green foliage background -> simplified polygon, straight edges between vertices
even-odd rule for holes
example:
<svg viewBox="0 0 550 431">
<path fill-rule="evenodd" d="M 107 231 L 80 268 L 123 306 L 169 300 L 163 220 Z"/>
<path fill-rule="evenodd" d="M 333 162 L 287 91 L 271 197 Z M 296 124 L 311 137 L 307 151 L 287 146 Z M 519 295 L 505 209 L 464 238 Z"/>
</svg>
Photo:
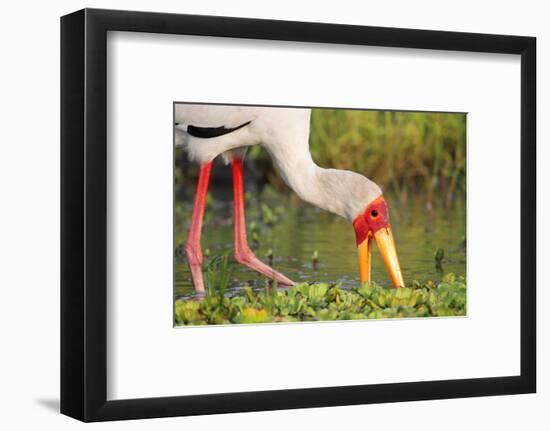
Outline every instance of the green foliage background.
<svg viewBox="0 0 550 431">
<path fill-rule="evenodd" d="M 328 164 L 336 168 L 345 168 L 366 173 L 385 186 L 400 189 L 407 186 L 424 188 L 429 191 L 440 183 L 444 184 L 452 191 L 457 188 L 465 190 L 466 156 L 466 118 L 465 114 L 334 110 L 316 110 L 312 112 L 311 135 L 311 150 L 314 158 L 321 165 Z"/>
</svg>

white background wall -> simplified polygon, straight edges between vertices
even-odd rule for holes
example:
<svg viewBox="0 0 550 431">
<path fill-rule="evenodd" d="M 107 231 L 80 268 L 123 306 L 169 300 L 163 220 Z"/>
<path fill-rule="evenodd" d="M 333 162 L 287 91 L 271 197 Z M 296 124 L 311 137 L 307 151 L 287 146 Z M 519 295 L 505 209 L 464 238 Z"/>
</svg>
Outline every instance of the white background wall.
<svg viewBox="0 0 550 431">
<path fill-rule="evenodd" d="M 267 18 L 477 32 L 530 35 L 538 37 L 538 113 L 539 171 L 538 206 L 539 258 L 538 321 L 539 363 L 538 394 L 532 395 L 361 406 L 124 422 L 94 425 L 98 428 L 117 427 L 132 429 L 251 429 L 285 429 L 310 428 L 332 430 L 340 428 L 429 429 L 463 430 L 468 428 L 529 429 L 546 429 L 550 423 L 546 410 L 550 400 L 549 346 L 550 319 L 545 305 L 550 297 L 543 287 L 550 281 L 542 266 L 548 261 L 549 228 L 541 221 L 548 216 L 550 195 L 543 196 L 550 177 L 541 171 L 550 161 L 549 154 L 541 144 L 548 139 L 549 127 L 543 120 L 548 117 L 549 87 L 544 78 L 548 75 L 550 28 L 544 2 L 527 0 L 520 2 L 484 2 L 464 0 L 451 3 L 424 0 L 381 2 L 341 0 L 335 2 L 216 0 L 203 0 L 199 2 L 139 1 L 59 1 L 46 2 L 12 2 L 4 4 L 2 11 L 0 63 L 0 209 L 0 423 L 5 430 L 33 427 L 67 429 L 83 425 L 58 414 L 59 358 L 59 16 L 86 6 L 125 9 Z M 508 233 L 503 231 L 503 244 Z"/>
</svg>

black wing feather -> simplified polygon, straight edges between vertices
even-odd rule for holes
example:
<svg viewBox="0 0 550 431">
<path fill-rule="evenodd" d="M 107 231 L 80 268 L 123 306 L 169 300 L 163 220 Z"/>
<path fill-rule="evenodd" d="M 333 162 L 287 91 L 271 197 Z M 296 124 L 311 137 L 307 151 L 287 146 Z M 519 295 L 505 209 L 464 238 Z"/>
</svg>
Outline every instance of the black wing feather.
<svg viewBox="0 0 550 431">
<path fill-rule="evenodd" d="M 221 136 L 235 131 L 244 127 L 248 125 L 251 121 L 245 123 L 233 128 L 226 128 L 225 126 L 215 127 L 200 127 L 192 125 L 188 125 L 187 129 L 187 133 L 193 137 L 202 138 L 213 138 Z"/>
</svg>

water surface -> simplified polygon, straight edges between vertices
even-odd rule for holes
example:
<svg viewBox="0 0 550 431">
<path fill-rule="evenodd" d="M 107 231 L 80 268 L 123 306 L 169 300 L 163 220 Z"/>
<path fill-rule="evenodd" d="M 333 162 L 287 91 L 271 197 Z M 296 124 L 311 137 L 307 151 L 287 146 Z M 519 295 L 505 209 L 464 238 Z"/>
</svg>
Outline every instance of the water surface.
<svg viewBox="0 0 550 431">
<path fill-rule="evenodd" d="M 273 252 L 273 267 L 297 282 L 339 282 L 348 287 L 359 286 L 354 229 L 346 220 L 322 211 L 302 202 L 294 195 L 267 193 L 247 194 L 247 221 L 249 240 L 252 249 L 261 260 L 268 262 L 266 254 L 270 248 Z M 438 281 L 442 275 L 435 267 L 434 252 L 438 247 L 445 250 L 444 271 L 466 276 L 465 238 L 466 234 L 466 202 L 462 195 L 450 202 L 438 201 L 428 204 L 425 195 L 409 195 L 405 200 L 386 194 L 386 199 L 390 208 L 390 220 L 404 277 L 407 285 L 414 279 L 421 281 L 433 280 Z M 202 237 L 203 252 L 208 251 L 211 256 L 230 253 L 231 286 L 236 289 L 245 284 L 260 287 L 265 286 L 265 278 L 234 261 L 232 255 L 233 239 L 231 190 L 214 188 L 210 205 L 206 210 Z M 175 260 L 175 296 L 180 297 L 194 294 L 184 254 L 179 246 Z M 189 199 L 176 202 L 175 231 L 176 244 L 185 244 L 192 206 Z M 391 281 L 376 247 L 373 242 L 372 279 L 383 286 L 391 286 Z M 262 208 L 264 203 L 278 220 L 271 225 L 265 224 Z M 252 242 L 251 222 L 256 223 L 258 242 Z M 314 267 L 311 256 L 316 250 L 318 255 L 318 264 Z"/>
</svg>

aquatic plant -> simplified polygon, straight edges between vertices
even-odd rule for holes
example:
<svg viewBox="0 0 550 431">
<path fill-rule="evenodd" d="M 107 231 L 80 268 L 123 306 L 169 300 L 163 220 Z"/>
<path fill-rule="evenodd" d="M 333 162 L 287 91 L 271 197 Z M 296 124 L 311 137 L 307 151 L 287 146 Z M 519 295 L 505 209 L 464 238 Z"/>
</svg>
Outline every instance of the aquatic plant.
<svg viewBox="0 0 550 431">
<path fill-rule="evenodd" d="M 175 325 L 229 324 L 334 320 L 349 320 L 422 317 L 466 316 L 466 286 L 464 277 L 457 277 L 453 274 L 446 274 L 440 283 L 436 284 L 430 281 L 425 283 L 414 282 L 411 286 L 397 289 L 383 287 L 375 283 L 364 284 L 358 288 L 346 289 L 341 284 L 330 285 L 326 283 L 301 283 L 287 289 L 268 288 L 256 291 L 246 285 L 240 294 L 233 296 L 211 290 L 205 298 L 175 300 Z"/>
<path fill-rule="evenodd" d="M 273 264 L 273 250 L 270 248 L 266 251 L 265 256 L 268 260 L 268 263 L 271 267 Z"/>
<path fill-rule="evenodd" d="M 434 253 L 435 269 L 442 274 L 443 272 L 443 266 L 442 264 L 445 256 L 444 249 L 442 248 L 437 248 Z"/>
<path fill-rule="evenodd" d="M 312 268 L 315 270 L 317 270 L 319 260 L 318 255 L 318 251 L 316 250 L 315 249 L 312 255 Z"/>
<path fill-rule="evenodd" d="M 262 218 L 262 222 L 268 226 L 272 226 L 276 224 L 279 220 L 279 218 L 275 211 L 265 203 L 261 203 Z"/>
<path fill-rule="evenodd" d="M 205 282 L 206 291 L 209 296 L 218 295 L 222 298 L 224 296 L 230 279 L 230 272 L 228 268 L 228 253 L 211 258 L 206 269 L 204 282 Z"/>
</svg>

